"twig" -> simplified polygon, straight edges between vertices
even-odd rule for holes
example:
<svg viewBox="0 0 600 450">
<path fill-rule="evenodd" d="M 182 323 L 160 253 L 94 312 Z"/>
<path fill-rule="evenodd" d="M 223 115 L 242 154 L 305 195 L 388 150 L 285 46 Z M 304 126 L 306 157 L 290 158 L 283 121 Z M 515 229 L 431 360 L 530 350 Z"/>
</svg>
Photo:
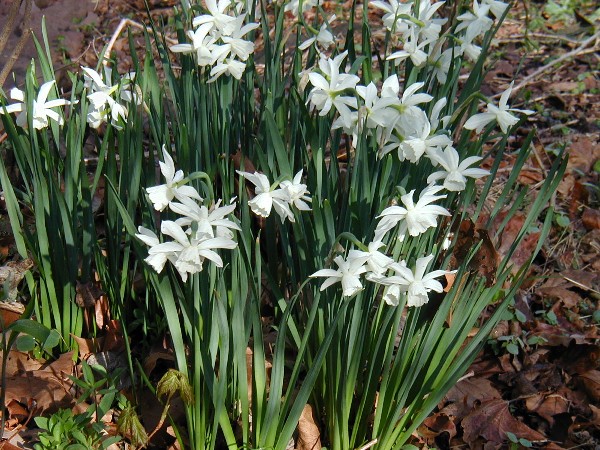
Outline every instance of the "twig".
<svg viewBox="0 0 600 450">
<path fill-rule="evenodd" d="M 358 449 L 359 450 L 366 450 L 372 447 L 377 444 L 378 440 L 379 439 L 374 439 Z"/>
<path fill-rule="evenodd" d="M 106 48 L 105 55 L 104 60 L 105 58 L 104 64 L 107 64 L 107 61 L 110 56 L 110 53 L 117 39 L 125 26 L 128 25 L 150 32 L 153 32 L 153 29 L 144 25 L 127 18 L 123 18 L 113 33 L 109 42 Z M 170 44 L 178 44 L 178 41 L 167 37 L 159 33 L 158 33 L 164 40 Z"/>
<path fill-rule="evenodd" d="M 600 31 L 599 31 L 581 43 L 581 45 L 575 49 L 562 55 L 558 58 L 543 66 L 524 78 L 519 84 L 513 87 L 512 92 L 514 93 L 526 86 L 533 80 L 540 75 L 546 72 L 558 64 L 566 60 L 579 55 L 583 53 L 588 45 L 600 37 Z M 499 97 L 499 95 L 493 97 Z"/>
<path fill-rule="evenodd" d="M 21 6 L 22 0 L 15 0 L 11 6 L 8 17 L 1 35 L 0 36 L 0 52 L 3 51 L 10 34 L 13 29 L 14 24 L 16 16 Z"/>
<path fill-rule="evenodd" d="M 2 86 L 9 74 L 9 73 L 26 43 L 29 36 L 29 30 L 31 19 L 32 0 L 25 0 L 24 25 L 24 31 L 11 54 L 10 55 L 0 73 L 0 86 Z M 10 21 L 7 25 L 11 25 Z M 3 46 L 6 44 L 4 41 Z M 16 3 L 20 3 L 18 0 Z"/>
</svg>

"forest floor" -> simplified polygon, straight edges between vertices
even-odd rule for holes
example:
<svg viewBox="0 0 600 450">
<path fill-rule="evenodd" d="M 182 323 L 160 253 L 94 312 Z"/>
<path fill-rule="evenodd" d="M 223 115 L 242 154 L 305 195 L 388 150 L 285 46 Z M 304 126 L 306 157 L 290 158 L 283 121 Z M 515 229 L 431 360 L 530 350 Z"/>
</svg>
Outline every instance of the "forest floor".
<svg viewBox="0 0 600 450">
<path fill-rule="evenodd" d="M 533 128 L 534 150 L 518 180 L 535 193 L 557 153 L 564 147 L 569 155 L 568 169 L 552 201 L 557 213 L 551 232 L 531 270 L 529 280 L 517 296 L 505 319 L 496 327 L 488 343 L 469 371 L 414 435 L 413 444 L 421 448 L 502 448 L 507 438 L 515 440 L 513 447 L 600 449 L 600 350 L 598 329 L 600 322 L 600 49 L 600 12 L 591 1 L 545 1 L 524 0 L 517 2 L 493 44 L 493 58 L 482 91 L 490 96 L 503 91 L 514 79 L 514 96 L 520 99 L 511 106 L 536 110 L 513 147 Z M 119 56 L 119 73 L 129 70 L 127 32 L 115 33 L 124 18 L 133 22 L 132 36 L 136 44 L 143 48 L 143 33 L 134 25 L 146 22 L 147 15 L 143 0 L 36 0 L 32 15 L 32 27 L 38 27 L 44 14 L 57 67 L 75 70 L 77 66 L 95 66 L 102 47 L 115 36 L 112 48 Z M 46 385 L 42 390 L 15 377 L 7 388 L 8 421 L 4 436 L 12 436 L 11 443 L 26 442 L 30 404 L 43 405 L 49 410 L 63 402 L 58 385 L 49 387 L 49 372 L 73 370 L 70 354 L 46 366 L 15 355 L 9 367 L 22 369 L 24 363 Z M 175 1 L 149 0 L 152 17 L 168 21 Z M 25 47 L 14 67 L 16 79 L 23 79 L 24 71 L 36 52 L 30 42 Z M 518 214 L 495 245 L 500 255 L 520 227 Z M 530 238 L 525 241 L 513 259 L 516 264 L 525 261 L 537 243 L 533 229 Z M 508 153 L 501 168 L 499 183 L 509 174 L 516 155 Z M 0 2 L 0 29 L 6 18 L 10 2 Z M 23 29 L 10 35 L 9 48 L 14 48 Z M 22 402 L 23 391 L 29 393 L 28 402 Z M 325 2 L 324 8 L 333 8 L 336 2 Z M 3 88 L 13 87 L 10 76 Z"/>
</svg>

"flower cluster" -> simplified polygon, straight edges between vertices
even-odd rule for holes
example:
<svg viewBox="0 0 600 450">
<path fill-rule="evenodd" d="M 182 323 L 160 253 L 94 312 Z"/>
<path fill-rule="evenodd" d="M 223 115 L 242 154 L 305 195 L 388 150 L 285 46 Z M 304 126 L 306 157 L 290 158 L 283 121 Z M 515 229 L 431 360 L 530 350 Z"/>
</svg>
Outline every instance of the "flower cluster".
<svg viewBox="0 0 600 450">
<path fill-rule="evenodd" d="M 242 2 L 232 2 L 228 0 L 206 0 L 207 13 L 194 18 L 192 24 L 195 29 L 186 31 L 191 43 L 182 43 L 171 46 L 170 50 L 174 52 L 194 54 L 198 65 L 203 68 L 210 67 L 210 83 L 223 75 L 230 75 L 239 80 L 246 69 L 246 61 L 254 51 L 254 43 L 243 39 L 245 35 L 260 26 L 256 23 L 245 23 L 246 13 L 241 13 L 246 5 Z"/>
<path fill-rule="evenodd" d="M 223 262 L 216 249 L 232 249 L 237 247 L 232 230 L 240 230 L 239 226 L 228 217 L 236 208 L 235 202 L 223 207 L 220 200 L 208 207 L 202 204 L 203 200 L 193 186 L 185 185 L 186 181 L 181 170 L 176 171 L 173 160 L 163 146 L 164 162 L 160 163 L 161 171 L 166 180 L 165 184 L 145 189 L 156 211 L 162 211 L 167 207 L 173 212 L 182 216 L 174 221 L 165 219 L 161 224 L 161 234 L 173 239 L 162 243 L 156 233 L 140 225 L 136 237 L 150 247 L 145 261 L 160 274 L 168 260 L 172 263 L 185 283 L 189 275 L 202 271 L 204 261 L 208 259 L 219 267 L 223 267 Z"/>
<path fill-rule="evenodd" d="M 88 91 L 87 98 L 89 102 L 89 107 L 87 115 L 87 121 L 90 126 L 97 129 L 103 122 L 108 122 L 108 117 L 110 117 L 110 124 L 120 131 L 123 126 L 123 122 L 127 120 L 128 110 L 126 104 L 134 102 L 137 105 L 141 104 L 141 96 L 135 91 L 135 87 L 133 81 L 135 77 L 135 73 L 129 73 L 123 76 L 117 84 L 112 85 L 112 70 L 109 66 L 104 66 L 103 76 L 91 68 L 82 67 L 84 75 L 84 86 Z"/>
<path fill-rule="evenodd" d="M 444 169 L 431 174 L 427 183 L 443 180 L 443 187 L 450 191 L 464 190 L 466 186 L 466 177 L 479 178 L 489 173 L 484 170 L 469 167 L 482 159 L 477 157 L 469 157 L 461 162 L 448 132 L 443 129 L 449 118 L 440 116 L 447 103 L 445 97 L 435 103 L 428 117 L 420 106 L 431 102 L 433 96 L 418 91 L 424 87 L 424 83 L 414 83 L 401 93 L 398 77 L 394 74 L 385 80 L 379 90 L 373 82 L 366 86 L 358 85 L 359 79 L 356 75 L 341 72 L 341 66 L 346 56 L 345 52 L 332 59 L 322 56 L 319 62 L 320 73 L 311 71 L 308 76 L 313 87 L 309 93 L 308 98 L 311 108 L 319 111 L 319 115 L 327 115 L 333 108 L 338 115 L 333 124 L 332 128 L 341 128 L 352 137 L 355 146 L 360 132 L 375 136 L 380 146 L 379 157 L 392 152 L 396 153 L 399 160 L 418 163 L 423 156 L 427 157 L 434 167 L 440 166 Z M 354 91 L 358 96 L 351 95 Z"/>
<path fill-rule="evenodd" d="M 11 99 L 18 102 L 6 106 L 0 105 L 0 114 L 11 113 L 18 113 L 16 120 L 17 125 L 23 128 L 27 128 L 28 124 L 28 114 L 31 115 L 33 129 L 41 130 L 49 126 L 49 120 L 53 120 L 60 125 L 64 125 L 64 119 L 62 115 L 53 109 L 62 106 L 68 105 L 71 103 L 64 99 L 58 99 L 48 100 L 48 97 L 55 84 L 55 79 L 42 84 L 39 90 L 37 97 L 33 99 L 31 111 L 28 112 L 25 92 L 16 88 L 11 89 L 9 93 Z"/>
<path fill-rule="evenodd" d="M 379 241 L 375 241 L 369 244 L 367 251 L 353 249 L 349 251 L 346 258 L 340 255 L 333 258 L 338 269 L 322 269 L 312 274 L 311 277 L 322 277 L 326 278 L 320 287 L 321 291 L 339 282 L 342 288 L 342 296 L 351 297 L 364 289 L 361 279 L 362 275 L 367 280 L 386 287 L 382 298 L 389 305 L 398 306 L 402 294 L 406 294 L 406 307 L 419 307 L 429 302 L 428 293 L 432 291 L 442 292 L 443 288 L 440 282 L 435 279 L 451 272 L 443 270 L 435 270 L 425 274 L 428 264 L 433 260 L 433 255 L 417 258 L 414 273 L 403 259 L 398 263 L 378 250 L 384 244 Z M 391 271 L 393 275 L 385 275 Z"/>
<path fill-rule="evenodd" d="M 397 237 L 403 240 L 407 232 L 411 237 L 415 237 L 436 226 L 438 215 L 449 216 L 449 212 L 441 206 L 432 203 L 443 198 L 447 195 L 435 195 L 444 187 L 431 185 L 422 191 L 417 202 L 413 200 L 414 190 L 402 196 L 401 200 L 404 206 L 390 206 L 380 213 L 373 241 L 366 246 L 366 251 L 353 249 L 349 251 L 346 260 L 340 254 L 333 259 L 338 269 L 321 269 L 310 276 L 327 278 L 321 286 L 321 290 L 341 281 L 343 296 L 351 296 L 364 289 L 361 279 L 362 275 L 369 281 L 386 287 L 382 299 L 389 305 L 398 306 L 401 294 L 407 294 L 407 306 L 421 306 L 427 302 L 429 291 L 442 292 L 442 285 L 434 279 L 451 272 L 436 270 L 426 274 L 427 265 L 433 260 L 433 255 L 417 258 L 415 272 L 408 268 L 406 261 L 402 260 L 397 262 L 379 250 L 385 245 L 383 242 L 387 233 L 397 227 Z M 394 275 L 386 275 L 391 271 Z"/>
<path fill-rule="evenodd" d="M 295 223 L 294 215 L 291 208 L 292 206 L 301 211 L 310 211 L 310 206 L 308 205 L 312 200 L 309 196 L 306 184 L 302 183 L 302 169 L 294 176 L 293 180 L 283 180 L 277 187 L 277 183 L 272 186 L 267 176 L 259 172 L 249 173 L 250 172 L 237 171 L 237 173 L 255 185 L 255 196 L 247 202 L 254 214 L 265 218 L 269 216 L 273 207 L 283 223 L 286 218 Z"/>
</svg>

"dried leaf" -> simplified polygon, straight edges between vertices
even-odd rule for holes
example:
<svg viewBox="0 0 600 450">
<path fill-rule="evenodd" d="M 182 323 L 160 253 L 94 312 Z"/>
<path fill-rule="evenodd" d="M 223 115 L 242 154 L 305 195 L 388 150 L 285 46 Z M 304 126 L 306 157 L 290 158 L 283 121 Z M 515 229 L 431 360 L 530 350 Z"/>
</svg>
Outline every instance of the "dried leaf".
<svg viewBox="0 0 600 450">
<path fill-rule="evenodd" d="M 85 283 L 81 283 L 77 280 L 76 291 L 76 298 L 75 300 L 78 306 L 85 308 L 91 308 L 95 307 L 96 302 L 104 293 L 97 285 L 95 282 L 90 281 Z"/>
<path fill-rule="evenodd" d="M 298 434 L 296 450 L 321 450 L 320 432 L 313 418 L 312 409 L 310 405 L 306 404 L 304 407 L 298 423 Z"/>
<path fill-rule="evenodd" d="M 596 370 L 591 370 L 578 376 L 583 388 L 586 392 L 596 403 L 600 401 L 600 371 Z"/>
<path fill-rule="evenodd" d="M 504 443 L 507 439 L 506 432 L 514 433 L 518 438 L 523 438 L 533 442 L 542 442 L 547 440 L 544 436 L 526 425 L 512 416 L 509 409 L 509 405 L 507 401 L 500 399 L 493 399 L 482 402 L 480 406 L 462 420 L 462 425 L 464 433 L 463 437 L 466 442 L 471 445 L 480 437 L 495 443 Z"/>
<path fill-rule="evenodd" d="M 457 269 L 468 256 L 471 249 L 481 241 L 483 241 L 481 246 L 469 263 L 469 268 L 473 271 L 477 272 L 486 279 L 486 285 L 491 286 L 495 281 L 495 277 L 498 265 L 498 255 L 492 241 L 489 236 L 487 230 L 477 226 L 469 219 L 464 219 L 453 232 L 458 234 L 456 242 L 453 248 L 453 252 L 450 264 L 450 269 Z"/>
<path fill-rule="evenodd" d="M 596 229 L 600 229 L 600 211 L 596 209 L 586 208 L 582 215 L 582 222 L 586 229 L 591 230 Z"/>
<path fill-rule="evenodd" d="M 440 413 L 436 413 L 432 416 L 428 417 L 418 429 L 419 434 L 424 437 L 429 445 L 435 445 L 435 438 L 438 438 L 445 433 L 444 440 L 448 442 L 457 435 L 457 430 L 454 421 L 447 415 L 441 412 Z"/>
<path fill-rule="evenodd" d="M 538 414 L 548 422 L 552 427 L 554 424 L 554 416 L 569 411 L 570 403 L 566 398 L 558 394 L 552 394 L 536 393 L 536 394 L 526 399 L 525 403 L 526 407 L 530 412 Z"/>
<path fill-rule="evenodd" d="M 18 292 L 18 286 L 26 274 L 34 265 L 32 259 L 26 259 L 18 262 L 9 262 L 4 266 L 0 266 L 0 289 L 8 288 L 8 292 L 4 292 L 9 302 L 13 302 L 16 300 Z"/>
</svg>

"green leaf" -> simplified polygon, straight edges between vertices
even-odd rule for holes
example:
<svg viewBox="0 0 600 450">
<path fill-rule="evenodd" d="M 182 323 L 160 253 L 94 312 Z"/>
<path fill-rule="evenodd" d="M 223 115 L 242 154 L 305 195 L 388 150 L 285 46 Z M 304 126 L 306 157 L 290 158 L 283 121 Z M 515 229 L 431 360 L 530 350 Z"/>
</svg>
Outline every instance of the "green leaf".
<svg viewBox="0 0 600 450">
<path fill-rule="evenodd" d="M 561 214 L 557 214 L 555 217 L 555 221 L 557 225 L 563 228 L 567 228 L 570 224 L 571 223 L 569 217 L 566 215 Z"/>
<path fill-rule="evenodd" d="M 36 340 L 31 336 L 27 335 L 21 335 L 19 336 L 18 336 L 15 343 L 17 350 L 18 350 L 22 352 L 27 352 L 31 351 L 35 348 L 36 344 Z"/>
<path fill-rule="evenodd" d="M 512 342 L 511 342 L 506 345 L 506 350 L 510 353 L 514 355 L 518 355 L 519 353 L 519 349 L 518 345 Z"/>
</svg>

